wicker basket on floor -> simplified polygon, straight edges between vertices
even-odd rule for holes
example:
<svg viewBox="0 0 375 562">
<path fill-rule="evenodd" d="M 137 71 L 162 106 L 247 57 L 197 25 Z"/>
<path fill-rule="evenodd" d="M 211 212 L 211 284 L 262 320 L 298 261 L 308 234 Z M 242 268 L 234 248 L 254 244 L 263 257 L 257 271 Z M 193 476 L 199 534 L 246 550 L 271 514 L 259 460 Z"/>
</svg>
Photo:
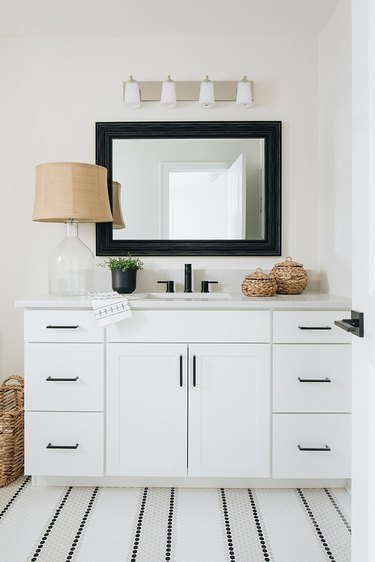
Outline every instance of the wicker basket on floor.
<svg viewBox="0 0 375 562">
<path fill-rule="evenodd" d="M 0 487 L 5 486 L 18 478 L 23 473 L 24 455 L 24 382 L 23 377 L 16 375 L 12 375 L 5 379 L 0 385 Z"/>
</svg>

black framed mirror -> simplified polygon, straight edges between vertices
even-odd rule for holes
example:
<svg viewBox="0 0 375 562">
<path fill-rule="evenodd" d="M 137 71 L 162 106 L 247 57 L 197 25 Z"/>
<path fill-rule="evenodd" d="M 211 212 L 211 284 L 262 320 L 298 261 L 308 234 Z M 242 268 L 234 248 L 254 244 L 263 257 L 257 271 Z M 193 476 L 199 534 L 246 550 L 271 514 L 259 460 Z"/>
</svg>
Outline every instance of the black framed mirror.
<svg viewBox="0 0 375 562">
<path fill-rule="evenodd" d="M 143 256 L 201 255 L 214 256 L 258 256 L 281 255 L 281 121 L 268 121 L 171 122 L 96 122 L 96 163 L 107 168 L 109 197 L 116 215 L 121 208 L 124 216 L 112 223 L 96 224 L 96 252 L 98 256 L 119 256 L 129 254 Z"/>
</svg>

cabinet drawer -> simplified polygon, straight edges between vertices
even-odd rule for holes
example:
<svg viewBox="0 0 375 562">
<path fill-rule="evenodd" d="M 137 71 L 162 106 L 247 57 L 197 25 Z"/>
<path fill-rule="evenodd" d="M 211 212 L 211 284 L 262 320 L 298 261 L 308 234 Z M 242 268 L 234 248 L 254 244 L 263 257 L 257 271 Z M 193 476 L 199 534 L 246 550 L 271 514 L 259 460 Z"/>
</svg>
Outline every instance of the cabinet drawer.
<svg viewBox="0 0 375 562">
<path fill-rule="evenodd" d="M 103 476 L 103 414 L 97 413 L 26 412 L 25 417 L 26 426 L 25 441 L 25 473 L 35 475 L 86 476 Z M 48 445 L 55 447 L 76 447 L 71 449 L 61 448 L 47 448 Z"/>
<path fill-rule="evenodd" d="M 334 321 L 351 315 L 349 311 L 275 311 L 273 315 L 273 343 L 351 343 L 351 335 L 334 325 Z"/>
<path fill-rule="evenodd" d="M 351 414 L 273 414 L 273 466 L 272 477 L 277 478 L 350 478 L 350 468 Z M 305 449 L 312 448 L 331 449 L 322 451 L 300 450 L 299 446 Z"/>
<path fill-rule="evenodd" d="M 145 311 L 135 310 L 130 318 L 107 327 L 107 341 L 112 342 L 214 342 L 262 343 L 270 341 L 270 311 L 224 311 L 212 310 L 208 311 L 192 310 Z"/>
<path fill-rule="evenodd" d="M 351 345 L 336 345 L 273 345 L 273 412 L 351 412 Z"/>
<path fill-rule="evenodd" d="M 25 409 L 30 410 L 97 411 L 103 410 L 104 358 L 103 344 L 82 344 L 26 343 L 25 348 Z M 55 380 L 57 379 L 73 379 L 71 380 Z"/>
<path fill-rule="evenodd" d="M 100 342 L 104 341 L 104 330 L 98 327 L 92 311 L 53 310 L 25 310 L 25 341 L 32 342 Z"/>
</svg>

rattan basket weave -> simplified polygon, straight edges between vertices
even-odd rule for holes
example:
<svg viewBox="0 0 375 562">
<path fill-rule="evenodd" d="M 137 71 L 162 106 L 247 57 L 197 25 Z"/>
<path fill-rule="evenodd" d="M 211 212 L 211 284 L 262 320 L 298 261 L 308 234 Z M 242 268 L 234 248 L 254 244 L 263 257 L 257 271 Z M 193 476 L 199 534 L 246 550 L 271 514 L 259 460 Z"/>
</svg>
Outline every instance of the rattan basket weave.
<svg viewBox="0 0 375 562">
<path fill-rule="evenodd" d="M 19 477 L 23 472 L 23 468 L 24 454 L 23 450 L 24 438 L 24 381 L 22 377 L 17 375 L 12 375 L 5 379 L 0 386 L 0 487 L 7 485 Z"/>
<path fill-rule="evenodd" d="M 273 274 L 269 274 L 263 273 L 262 269 L 258 268 L 252 275 L 246 276 L 241 286 L 242 291 L 244 295 L 249 296 L 258 297 L 273 296 L 276 292 L 277 288 L 277 284 Z"/>
<path fill-rule="evenodd" d="M 307 274 L 303 267 L 303 265 L 292 260 L 292 258 L 288 256 L 284 262 L 278 263 L 273 267 L 272 272 L 274 275 L 277 282 L 277 293 L 290 295 L 297 294 L 301 294 L 306 287 L 308 282 Z"/>
</svg>

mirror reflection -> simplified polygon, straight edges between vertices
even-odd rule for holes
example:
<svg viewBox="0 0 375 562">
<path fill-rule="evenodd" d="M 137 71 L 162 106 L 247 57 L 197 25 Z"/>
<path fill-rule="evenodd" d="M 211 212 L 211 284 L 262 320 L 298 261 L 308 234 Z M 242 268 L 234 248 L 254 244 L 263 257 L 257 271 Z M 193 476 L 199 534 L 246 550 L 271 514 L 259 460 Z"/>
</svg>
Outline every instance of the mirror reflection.
<svg viewBox="0 0 375 562">
<path fill-rule="evenodd" d="M 115 221 L 112 240 L 261 240 L 265 239 L 264 211 L 265 191 L 264 164 L 264 138 L 162 139 L 114 139 L 112 147 L 113 154 L 112 161 L 113 195 L 113 207 L 123 212 L 126 221 Z"/>
</svg>

